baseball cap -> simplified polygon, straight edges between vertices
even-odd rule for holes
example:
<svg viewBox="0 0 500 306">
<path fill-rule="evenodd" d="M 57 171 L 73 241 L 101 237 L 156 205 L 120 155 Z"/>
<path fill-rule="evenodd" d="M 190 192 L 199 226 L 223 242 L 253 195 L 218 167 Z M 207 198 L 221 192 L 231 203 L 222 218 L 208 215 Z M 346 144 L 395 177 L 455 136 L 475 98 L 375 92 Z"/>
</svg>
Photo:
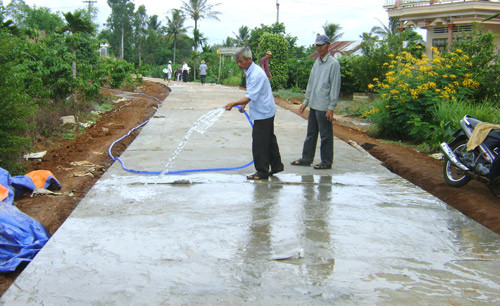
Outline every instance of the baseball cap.
<svg viewBox="0 0 500 306">
<path fill-rule="evenodd" d="M 316 38 L 315 44 L 318 45 L 322 45 L 327 43 L 330 44 L 330 38 L 326 35 L 318 35 Z"/>
</svg>

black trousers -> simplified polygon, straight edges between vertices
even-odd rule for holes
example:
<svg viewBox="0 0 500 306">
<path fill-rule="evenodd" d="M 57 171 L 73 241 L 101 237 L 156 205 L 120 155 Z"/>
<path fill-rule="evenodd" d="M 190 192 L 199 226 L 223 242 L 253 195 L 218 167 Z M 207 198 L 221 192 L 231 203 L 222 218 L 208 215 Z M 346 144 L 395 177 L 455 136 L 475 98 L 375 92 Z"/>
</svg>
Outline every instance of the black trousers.
<svg viewBox="0 0 500 306">
<path fill-rule="evenodd" d="M 282 169 L 283 166 L 276 137 L 274 133 L 274 115 L 273 117 L 261 120 L 254 120 L 254 124 L 252 132 L 252 150 L 255 169 L 259 172 L 268 174 L 270 169 L 273 170 Z"/>
</svg>

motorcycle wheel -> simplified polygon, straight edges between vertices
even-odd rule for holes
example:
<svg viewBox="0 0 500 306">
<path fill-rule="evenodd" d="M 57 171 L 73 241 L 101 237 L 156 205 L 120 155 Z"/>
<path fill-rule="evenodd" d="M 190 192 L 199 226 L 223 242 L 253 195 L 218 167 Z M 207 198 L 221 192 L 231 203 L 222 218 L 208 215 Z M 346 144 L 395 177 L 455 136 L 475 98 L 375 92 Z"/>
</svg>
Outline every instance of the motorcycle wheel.
<svg viewBox="0 0 500 306">
<path fill-rule="evenodd" d="M 446 159 L 443 170 L 444 179 L 447 184 L 453 187 L 461 187 L 467 184 L 467 183 L 473 178 L 469 176 L 462 170 L 453 165 L 453 164 L 450 160 Z M 467 140 L 465 139 L 455 144 L 451 149 L 457 156 L 461 156 L 465 154 L 475 154 L 467 151 L 466 152 Z"/>
</svg>

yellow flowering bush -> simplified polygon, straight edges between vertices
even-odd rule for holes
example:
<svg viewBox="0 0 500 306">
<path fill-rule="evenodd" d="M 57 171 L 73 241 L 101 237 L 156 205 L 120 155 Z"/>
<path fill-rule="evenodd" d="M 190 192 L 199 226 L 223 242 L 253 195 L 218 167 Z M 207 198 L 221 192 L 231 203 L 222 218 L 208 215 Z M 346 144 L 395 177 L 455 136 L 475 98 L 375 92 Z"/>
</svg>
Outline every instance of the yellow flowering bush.
<svg viewBox="0 0 500 306">
<path fill-rule="evenodd" d="M 367 87 L 378 94 L 377 105 L 373 108 L 378 111 L 368 111 L 365 115 L 373 120 L 387 136 L 397 137 L 422 141 L 431 130 L 433 125 L 433 106 L 439 102 L 453 103 L 459 99 L 466 99 L 472 97 L 480 85 L 469 68 L 470 58 L 462 50 L 458 49 L 453 52 L 441 54 L 437 49 L 433 49 L 433 58 L 431 59 L 426 56 L 416 57 L 408 52 L 403 52 L 397 56 L 391 55 L 387 64 L 389 69 L 383 80 L 376 79 Z"/>
</svg>

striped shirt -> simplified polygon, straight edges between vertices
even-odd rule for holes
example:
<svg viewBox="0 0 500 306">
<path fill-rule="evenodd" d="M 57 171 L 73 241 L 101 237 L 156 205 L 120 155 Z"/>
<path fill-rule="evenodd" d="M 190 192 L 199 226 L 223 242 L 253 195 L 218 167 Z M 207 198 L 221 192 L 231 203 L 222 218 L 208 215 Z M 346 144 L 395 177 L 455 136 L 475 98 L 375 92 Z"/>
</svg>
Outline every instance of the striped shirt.
<svg viewBox="0 0 500 306">
<path fill-rule="evenodd" d="M 333 110 L 337 103 L 339 95 L 341 82 L 340 64 L 337 59 L 333 58 L 329 53 L 322 59 L 320 57 L 316 60 L 311 71 L 306 91 L 304 104 L 315 110 L 322 111 Z"/>
</svg>

